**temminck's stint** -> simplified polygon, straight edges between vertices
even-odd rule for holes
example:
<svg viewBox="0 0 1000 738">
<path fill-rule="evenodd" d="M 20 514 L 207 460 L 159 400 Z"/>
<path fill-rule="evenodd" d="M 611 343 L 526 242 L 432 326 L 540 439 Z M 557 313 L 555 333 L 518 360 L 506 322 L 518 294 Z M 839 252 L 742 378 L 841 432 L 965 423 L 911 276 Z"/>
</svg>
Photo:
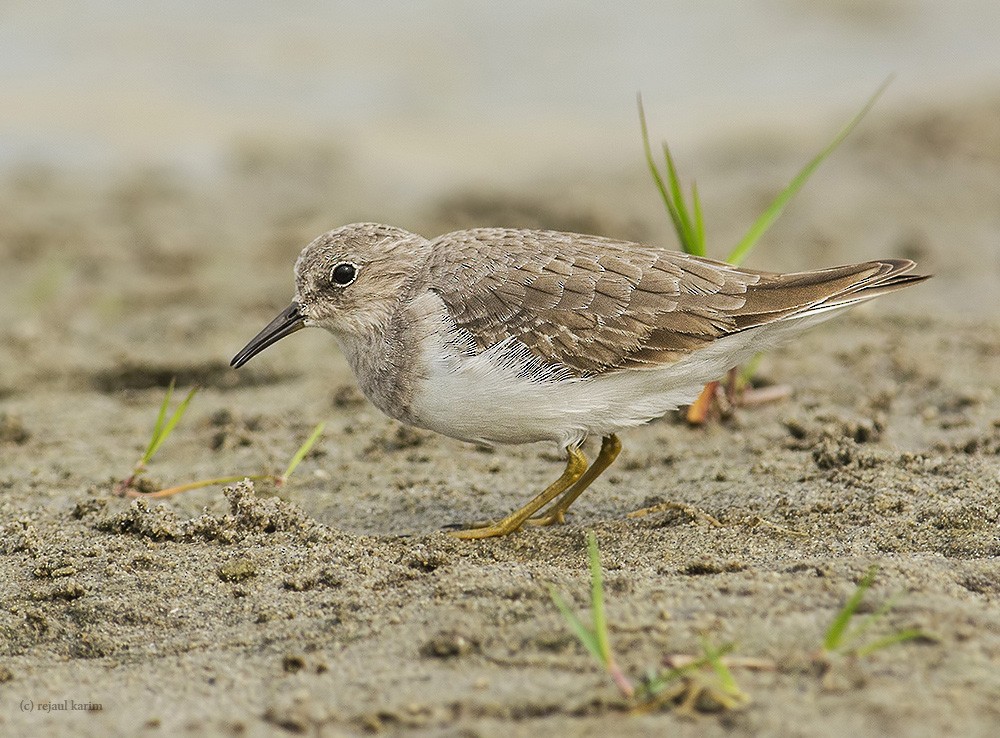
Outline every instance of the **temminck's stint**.
<svg viewBox="0 0 1000 738">
<path fill-rule="evenodd" d="M 495 524 L 453 532 L 462 539 L 507 535 L 524 525 L 561 523 L 569 506 L 614 460 L 622 447 L 615 433 L 647 422 L 695 399 L 704 385 L 750 357 L 852 305 L 927 279 L 910 273 L 913 261 L 889 259 L 789 275 L 755 271 L 676 252 L 593 236 L 538 230 L 478 229 L 455 232 L 431 240 L 392 226 L 359 222 L 322 234 L 302 251 L 295 266 L 295 300 L 237 354 L 231 362 L 236 368 L 276 341 L 304 327 L 324 327 L 337 338 L 364 394 L 384 413 L 403 422 L 466 441 L 488 444 L 517 444 L 553 440 L 567 454 L 567 465 L 561 476 L 527 504 Z M 590 467 L 579 446 L 590 434 L 603 437 L 600 453 Z"/>
</svg>

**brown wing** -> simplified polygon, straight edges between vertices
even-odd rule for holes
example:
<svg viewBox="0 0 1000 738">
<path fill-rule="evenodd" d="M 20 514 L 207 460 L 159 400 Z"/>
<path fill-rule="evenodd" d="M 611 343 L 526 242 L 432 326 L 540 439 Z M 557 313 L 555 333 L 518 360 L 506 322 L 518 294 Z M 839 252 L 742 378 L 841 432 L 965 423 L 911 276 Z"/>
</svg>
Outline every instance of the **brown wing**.
<svg viewBox="0 0 1000 738">
<path fill-rule="evenodd" d="M 726 334 L 782 318 L 856 286 L 885 267 L 880 262 L 796 275 L 782 275 L 739 269 L 726 264 L 684 254 L 591 236 L 545 231 L 478 229 L 447 234 L 435 240 L 424 274 L 433 291 L 440 295 L 456 325 L 470 336 L 480 352 L 514 336 L 544 362 L 565 367 L 574 375 L 585 376 L 626 368 L 649 368 L 670 364 Z"/>
</svg>

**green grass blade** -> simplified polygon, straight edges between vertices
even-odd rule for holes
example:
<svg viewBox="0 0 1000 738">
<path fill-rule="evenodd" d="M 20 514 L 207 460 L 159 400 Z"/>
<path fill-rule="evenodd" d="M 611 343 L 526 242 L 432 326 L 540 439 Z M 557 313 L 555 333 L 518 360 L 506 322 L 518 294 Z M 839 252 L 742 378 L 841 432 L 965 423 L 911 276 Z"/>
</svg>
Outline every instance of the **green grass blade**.
<svg viewBox="0 0 1000 738">
<path fill-rule="evenodd" d="M 702 668 L 710 663 L 709 657 L 703 656 L 688 663 L 682 666 L 670 668 L 658 674 L 648 677 L 643 687 L 644 691 L 650 698 L 654 697 L 672 682 Z"/>
<path fill-rule="evenodd" d="M 875 652 L 906 641 L 922 639 L 938 640 L 918 629 L 905 629 L 876 640 L 856 650 L 856 654 L 860 657 L 867 656 Z"/>
<path fill-rule="evenodd" d="M 739 689 L 729 670 L 721 659 L 735 648 L 733 644 L 728 644 L 718 649 L 711 646 L 707 641 L 702 640 L 703 655 L 682 666 L 670 668 L 660 673 L 648 676 L 643 686 L 645 693 L 649 698 L 653 698 L 672 682 L 689 674 L 698 671 L 707 666 L 711 665 L 724 689 L 732 694 L 743 694 Z"/>
<path fill-rule="evenodd" d="M 175 387 L 175 378 L 172 378 L 162 401 L 154 428 L 151 435 L 149 443 L 139 462 L 139 466 L 143 466 L 150 461 L 158 445 L 163 429 L 169 404 Z"/>
<path fill-rule="evenodd" d="M 600 643 L 595 635 L 589 631 L 580 619 L 572 610 L 555 588 L 550 586 L 549 589 L 550 597 L 577 638 L 598 663 L 604 664 Z"/>
<path fill-rule="evenodd" d="M 858 642 L 861 638 L 873 625 L 884 617 L 895 605 L 898 600 L 898 595 L 890 598 L 874 612 L 865 617 L 857 627 L 849 629 L 844 635 L 842 639 L 842 645 L 846 648 L 849 644 Z"/>
<path fill-rule="evenodd" d="M 600 554 L 595 534 L 591 530 L 588 534 L 588 548 L 591 578 L 591 594 L 593 633 L 596 639 L 602 661 L 605 666 L 610 666 L 613 660 L 611 653 L 604 602 L 602 573 L 601 569 Z"/>
<path fill-rule="evenodd" d="M 675 231 L 683 247 L 683 227 L 679 213 L 671 199 L 664 181 L 655 162 L 650 144 L 647 125 L 642 103 L 641 94 L 637 97 L 642 139 L 647 166 L 675 227 Z"/>
<path fill-rule="evenodd" d="M 706 661 L 711 665 L 718 678 L 723 691 L 733 696 L 738 696 L 743 695 L 730 671 L 721 658 L 727 653 L 733 649 L 733 645 L 729 644 L 717 650 L 706 638 L 702 640 L 702 646 Z"/>
<path fill-rule="evenodd" d="M 781 214 L 785 207 L 815 171 L 855 128 L 870 110 L 889 84 L 890 79 L 884 82 L 862 108 L 820 153 L 805 165 L 786 187 L 772 202 L 750 228 L 728 257 L 727 261 L 733 264 L 739 264 L 747 257 L 761 237 Z"/>
<path fill-rule="evenodd" d="M 740 371 L 737 381 L 737 387 L 742 388 L 750 386 L 761 364 L 764 354 L 762 353 L 757 353 L 747 362 L 744 365 Z"/>
<path fill-rule="evenodd" d="M 691 192 L 694 214 L 695 232 L 696 240 L 699 245 L 700 252 L 697 254 L 703 256 L 706 254 L 706 247 L 704 221 L 700 198 L 696 183 L 692 181 Z"/>
<path fill-rule="evenodd" d="M 197 386 L 192 388 L 164 425 L 162 431 L 153 447 L 150 458 L 154 455 L 163 442 L 165 442 L 184 415 L 189 405 L 199 388 Z"/>
<path fill-rule="evenodd" d="M 314 429 L 309 437 L 299 448 L 293 456 L 281 479 L 287 480 L 304 458 L 308 454 L 323 432 L 325 427 L 325 423 L 319 423 Z"/>
<path fill-rule="evenodd" d="M 664 158 L 666 163 L 671 197 L 680 224 L 678 228 L 678 236 L 685 252 L 696 255 L 704 256 L 704 249 L 703 244 L 698 243 L 696 235 L 683 193 L 678 173 L 668 146 L 664 141 L 663 146 Z"/>
<path fill-rule="evenodd" d="M 865 594 L 872 584 L 878 568 L 872 565 L 858 584 L 855 591 L 837 614 L 826 633 L 823 644 L 823 649 L 828 652 L 836 651 L 842 647 L 844 634 L 851 619 L 856 612 Z"/>
</svg>

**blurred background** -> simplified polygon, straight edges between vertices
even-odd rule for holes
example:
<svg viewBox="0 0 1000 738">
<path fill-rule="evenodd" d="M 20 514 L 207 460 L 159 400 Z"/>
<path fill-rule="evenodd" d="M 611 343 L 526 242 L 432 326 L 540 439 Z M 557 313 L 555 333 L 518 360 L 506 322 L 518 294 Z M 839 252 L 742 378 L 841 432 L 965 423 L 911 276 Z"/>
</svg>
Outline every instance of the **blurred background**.
<svg viewBox="0 0 1000 738">
<path fill-rule="evenodd" d="M 717 3 L 683 0 L 613 4 L 580 0 L 545 2 L 332 2 L 304 0 L 288 3 L 73 1 L 32 2 L 8 0 L 0 8 L 0 68 L 4 103 L 0 108 L 0 164 L 43 161 L 60 166 L 114 168 L 137 163 L 179 166 L 198 173 L 213 172 L 238 141 L 315 142 L 346 155 L 392 196 L 415 197 L 431 189 L 463 183 L 510 183 L 560 166 L 579 170 L 640 162 L 634 96 L 641 90 L 652 125 L 680 149 L 751 127 L 827 131 L 849 117 L 885 78 L 896 75 L 884 105 L 948 103 L 1000 88 L 1000 10 L 994 0 L 775 0 Z"/>
</svg>

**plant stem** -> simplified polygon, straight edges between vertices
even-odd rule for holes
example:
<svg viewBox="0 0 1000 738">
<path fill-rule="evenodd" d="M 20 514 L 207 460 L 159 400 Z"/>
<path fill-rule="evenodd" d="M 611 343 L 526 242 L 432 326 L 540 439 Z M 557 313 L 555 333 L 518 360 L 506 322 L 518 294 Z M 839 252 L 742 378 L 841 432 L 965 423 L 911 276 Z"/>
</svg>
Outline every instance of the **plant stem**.
<svg viewBox="0 0 1000 738">
<path fill-rule="evenodd" d="M 816 170 L 857 126 L 870 110 L 892 80 L 890 76 L 876 91 L 857 114 L 840 130 L 829 144 L 804 166 L 785 188 L 778 195 L 758 218 L 726 258 L 727 262 L 738 265 L 747 257 L 760 238 L 781 214 L 785 207 Z"/>
<path fill-rule="evenodd" d="M 278 476 L 267 474 L 258 475 L 237 475 L 201 480 L 150 492 L 140 492 L 136 490 L 125 490 L 129 496 L 150 499 L 160 499 L 184 492 L 205 487 L 229 484 L 247 479 L 255 481 L 270 480 L 277 482 Z"/>
</svg>

